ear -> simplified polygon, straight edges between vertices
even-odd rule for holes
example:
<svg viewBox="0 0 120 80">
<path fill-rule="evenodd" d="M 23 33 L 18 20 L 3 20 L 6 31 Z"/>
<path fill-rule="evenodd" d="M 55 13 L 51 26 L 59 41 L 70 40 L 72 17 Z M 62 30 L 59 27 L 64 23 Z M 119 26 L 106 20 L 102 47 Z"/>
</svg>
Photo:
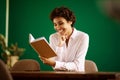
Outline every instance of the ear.
<svg viewBox="0 0 120 80">
<path fill-rule="evenodd" d="M 68 22 L 71 26 L 73 22 L 72 21 L 68 21 Z"/>
</svg>

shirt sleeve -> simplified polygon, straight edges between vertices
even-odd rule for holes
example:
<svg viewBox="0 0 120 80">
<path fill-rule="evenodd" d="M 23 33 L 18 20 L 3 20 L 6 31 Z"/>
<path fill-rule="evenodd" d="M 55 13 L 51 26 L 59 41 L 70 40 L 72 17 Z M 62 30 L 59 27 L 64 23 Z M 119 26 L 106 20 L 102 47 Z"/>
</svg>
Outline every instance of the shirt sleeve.
<svg viewBox="0 0 120 80">
<path fill-rule="evenodd" d="M 51 35 L 49 39 L 50 43 L 49 41 L 51 47 L 53 48 L 56 53 L 57 53 L 57 51 L 60 51 L 61 52 L 62 51 L 62 47 L 59 47 L 57 46 L 58 42 L 57 37 L 55 35 Z M 59 52 L 58 52 L 58 53 L 59 53 Z"/>
</svg>

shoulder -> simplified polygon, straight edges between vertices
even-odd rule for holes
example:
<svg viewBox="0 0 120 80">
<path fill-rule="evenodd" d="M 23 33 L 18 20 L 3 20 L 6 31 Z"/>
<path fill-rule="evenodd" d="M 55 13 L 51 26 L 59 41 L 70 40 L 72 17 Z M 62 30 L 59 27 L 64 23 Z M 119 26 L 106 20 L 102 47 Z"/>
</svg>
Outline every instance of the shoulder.
<svg viewBox="0 0 120 80">
<path fill-rule="evenodd" d="M 58 37 L 57 33 L 52 33 L 54 34 L 51 34 L 49 38 L 52 39 L 54 39 Z"/>
<path fill-rule="evenodd" d="M 75 35 L 73 36 L 76 36 L 78 38 L 89 38 L 89 35 L 85 32 L 75 29 L 74 33 Z"/>
<path fill-rule="evenodd" d="M 78 31 L 79 35 L 80 35 L 84 37 L 89 37 L 88 33 L 82 31 Z"/>
<path fill-rule="evenodd" d="M 76 40 L 82 42 L 84 44 L 88 44 L 89 42 L 89 35 L 85 32 L 78 30 L 77 29 L 77 34 L 75 38 Z"/>
</svg>

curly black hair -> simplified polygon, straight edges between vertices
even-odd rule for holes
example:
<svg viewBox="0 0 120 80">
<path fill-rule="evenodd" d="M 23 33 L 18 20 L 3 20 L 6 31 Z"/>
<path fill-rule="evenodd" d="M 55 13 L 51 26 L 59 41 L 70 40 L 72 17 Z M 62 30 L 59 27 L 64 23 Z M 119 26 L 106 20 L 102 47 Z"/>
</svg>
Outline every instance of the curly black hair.
<svg viewBox="0 0 120 80">
<path fill-rule="evenodd" d="M 68 21 L 72 21 L 71 27 L 72 25 L 72 28 L 76 20 L 74 13 L 69 9 L 66 7 L 62 7 L 64 6 L 56 8 L 51 12 L 50 17 L 50 19 L 53 21 L 54 18 L 58 17 L 62 17 L 66 19 Z"/>
</svg>

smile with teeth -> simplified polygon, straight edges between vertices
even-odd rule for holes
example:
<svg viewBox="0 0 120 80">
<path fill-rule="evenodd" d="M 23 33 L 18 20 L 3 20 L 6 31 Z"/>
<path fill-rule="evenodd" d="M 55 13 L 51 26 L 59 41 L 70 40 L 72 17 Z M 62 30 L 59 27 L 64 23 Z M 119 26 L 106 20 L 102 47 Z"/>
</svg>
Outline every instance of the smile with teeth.
<svg viewBox="0 0 120 80">
<path fill-rule="evenodd" d="M 60 29 L 59 28 L 58 33 L 63 34 L 64 33 L 64 29 Z"/>
</svg>

